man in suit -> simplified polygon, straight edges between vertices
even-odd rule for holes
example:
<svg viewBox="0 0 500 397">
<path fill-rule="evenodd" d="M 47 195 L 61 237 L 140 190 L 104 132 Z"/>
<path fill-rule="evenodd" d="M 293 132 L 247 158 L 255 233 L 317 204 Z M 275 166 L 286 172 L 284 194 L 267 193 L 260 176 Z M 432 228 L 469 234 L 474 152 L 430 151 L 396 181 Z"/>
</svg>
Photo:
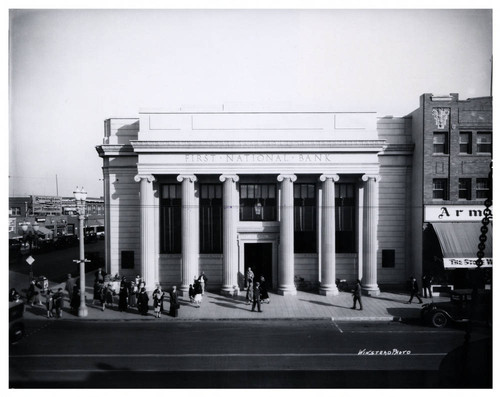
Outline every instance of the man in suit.
<svg viewBox="0 0 500 397">
<path fill-rule="evenodd" d="M 261 295 L 260 284 L 257 280 L 257 282 L 255 282 L 253 298 L 252 311 L 251 309 L 252 312 L 255 311 L 255 306 L 257 306 L 258 312 L 262 312 L 261 307 Z"/>
<path fill-rule="evenodd" d="M 360 309 L 358 310 L 362 310 L 361 291 L 361 284 L 360 280 L 357 280 L 355 288 L 353 291 L 353 305 L 352 309 L 356 309 L 356 302 L 359 302 Z"/>
<path fill-rule="evenodd" d="M 406 303 L 410 304 L 412 301 L 415 296 L 419 301 L 419 303 L 423 303 L 418 291 L 419 289 L 417 281 L 415 277 L 411 276 L 409 282 L 410 298 L 408 302 Z"/>
</svg>

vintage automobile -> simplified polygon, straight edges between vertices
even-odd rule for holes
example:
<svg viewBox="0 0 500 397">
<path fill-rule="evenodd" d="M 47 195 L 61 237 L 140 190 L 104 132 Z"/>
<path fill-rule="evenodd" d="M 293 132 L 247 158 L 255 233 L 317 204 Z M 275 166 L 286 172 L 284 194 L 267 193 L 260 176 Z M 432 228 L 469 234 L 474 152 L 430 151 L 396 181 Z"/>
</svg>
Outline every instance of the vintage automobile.
<svg viewBox="0 0 500 397">
<path fill-rule="evenodd" d="M 421 318 L 425 324 L 429 324 L 437 328 L 442 328 L 446 326 L 450 323 L 466 323 L 472 321 L 476 321 L 491 324 L 491 291 L 485 290 L 479 290 L 474 302 L 472 298 L 473 289 L 460 289 L 451 291 L 450 297 L 450 301 L 437 303 L 433 302 L 429 303 L 423 305 L 421 311 Z"/>
<path fill-rule="evenodd" d="M 24 310 L 24 302 L 9 302 L 9 342 L 12 343 L 19 341 L 24 335 L 25 329 L 23 320 Z"/>
</svg>

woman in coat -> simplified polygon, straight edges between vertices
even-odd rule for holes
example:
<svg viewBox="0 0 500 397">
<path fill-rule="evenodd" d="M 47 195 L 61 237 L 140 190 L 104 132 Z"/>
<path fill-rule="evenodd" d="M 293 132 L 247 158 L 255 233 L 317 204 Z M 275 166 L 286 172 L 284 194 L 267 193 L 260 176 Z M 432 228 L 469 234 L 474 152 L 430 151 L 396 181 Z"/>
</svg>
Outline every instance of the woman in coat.
<svg viewBox="0 0 500 397">
<path fill-rule="evenodd" d="M 149 298 L 146 291 L 144 287 L 143 287 L 139 293 L 138 296 L 138 305 L 139 313 L 142 315 L 147 315 L 149 308 L 148 306 Z"/>
<path fill-rule="evenodd" d="M 248 286 L 246 296 L 247 304 L 252 304 L 254 299 L 254 291 L 253 280 L 248 280 Z"/>
<path fill-rule="evenodd" d="M 260 279 L 260 284 L 261 298 L 261 302 L 270 304 L 270 301 L 267 289 L 267 285 L 266 285 L 264 276 L 261 276 Z"/>
<path fill-rule="evenodd" d="M 163 310 L 163 307 L 164 293 L 162 290 L 160 285 L 158 284 L 156 289 L 154 290 L 153 295 L 153 302 L 154 314 L 156 318 L 160 318 Z"/>
<path fill-rule="evenodd" d="M 169 315 L 173 317 L 177 317 L 178 315 L 178 310 L 180 306 L 178 300 L 178 296 L 176 288 L 176 286 L 173 286 L 172 290 L 170 293 L 170 310 Z"/>
<path fill-rule="evenodd" d="M 127 310 L 128 304 L 128 289 L 126 283 L 122 282 L 120 286 L 119 295 L 119 302 L 118 307 L 120 312 L 125 311 Z"/>
</svg>

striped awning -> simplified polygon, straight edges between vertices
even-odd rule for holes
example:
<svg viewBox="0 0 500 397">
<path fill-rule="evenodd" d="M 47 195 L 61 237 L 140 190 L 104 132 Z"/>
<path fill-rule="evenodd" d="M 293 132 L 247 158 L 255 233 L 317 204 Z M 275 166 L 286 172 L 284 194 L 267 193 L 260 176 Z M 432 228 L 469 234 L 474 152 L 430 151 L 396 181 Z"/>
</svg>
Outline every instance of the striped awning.
<svg viewBox="0 0 500 397">
<path fill-rule="evenodd" d="M 432 225 L 437 235 L 442 250 L 444 266 L 446 268 L 475 268 L 476 264 L 479 240 L 482 224 L 478 222 L 434 222 Z M 485 244 L 483 263 L 483 267 L 492 267 L 492 224 L 490 223 L 488 227 L 487 239 L 484 244 Z"/>
</svg>

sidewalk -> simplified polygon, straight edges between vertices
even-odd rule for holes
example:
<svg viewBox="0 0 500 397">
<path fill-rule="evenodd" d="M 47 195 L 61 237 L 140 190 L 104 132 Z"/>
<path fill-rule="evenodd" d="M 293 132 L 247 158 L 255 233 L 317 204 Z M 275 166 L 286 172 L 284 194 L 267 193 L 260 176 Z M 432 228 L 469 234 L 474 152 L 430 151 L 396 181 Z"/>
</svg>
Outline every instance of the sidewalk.
<svg viewBox="0 0 500 397">
<path fill-rule="evenodd" d="M 83 319 L 69 312 L 69 304 L 66 299 L 62 321 L 66 320 L 99 321 L 111 320 L 116 321 L 153 321 L 238 320 L 309 320 L 330 319 L 336 321 L 395 321 L 419 317 L 421 305 L 415 299 L 411 305 L 406 303 L 409 298 L 408 294 L 389 292 L 381 292 L 379 296 L 362 298 L 363 310 L 352 310 L 352 297 L 350 293 L 342 292 L 335 296 L 321 296 L 316 293 L 298 291 L 296 296 L 282 296 L 270 292 L 270 304 L 261 304 L 262 312 L 251 312 L 251 305 L 246 304 L 243 293 L 237 297 L 227 297 L 211 292 L 206 293 L 200 308 L 195 307 L 187 298 L 179 298 L 180 304 L 179 317 L 173 318 L 167 315 L 169 308 L 168 297 L 164 303 L 164 313 L 160 319 L 156 319 L 151 308 L 147 316 L 139 315 L 136 308 L 131 308 L 126 312 L 119 312 L 117 306 L 118 299 L 116 295 L 114 307 L 101 311 L 99 304 L 92 305 L 92 289 L 87 284 L 87 296 L 88 316 Z M 46 319 L 46 307 L 26 305 L 25 319 Z M 10 287 L 14 287 L 19 291 L 26 287 L 27 279 L 26 275 L 10 272 Z M 60 287 L 64 288 L 64 284 L 57 284 L 49 282 L 49 287 L 54 290 Z M 449 297 L 435 297 L 433 301 L 448 301 Z M 423 298 L 424 303 L 432 300 Z M 86 279 L 90 280 L 90 273 Z"/>
</svg>

